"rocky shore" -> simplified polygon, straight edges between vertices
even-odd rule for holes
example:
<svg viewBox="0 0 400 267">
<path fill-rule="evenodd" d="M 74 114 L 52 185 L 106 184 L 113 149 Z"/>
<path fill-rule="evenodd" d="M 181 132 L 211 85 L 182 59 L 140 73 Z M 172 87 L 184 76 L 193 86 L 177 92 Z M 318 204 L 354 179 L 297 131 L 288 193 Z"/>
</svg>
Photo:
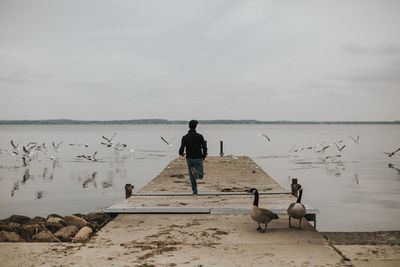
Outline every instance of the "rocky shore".
<svg viewBox="0 0 400 267">
<path fill-rule="evenodd" d="M 76 214 L 64 216 L 61 216 L 57 214 L 51 214 L 46 218 L 37 216 L 33 218 L 21 215 L 13 215 L 6 219 L 0 220 L 0 242 L 67 242 L 80 243 L 87 242 L 93 234 L 94 234 L 98 231 L 112 219 L 111 216 L 104 213 L 89 213 L 87 214 Z"/>
<path fill-rule="evenodd" d="M 400 245 L 400 231 L 377 231 L 373 232 L 321 232 L 327 240 L 331 243 L 335 245 L 390 245 L 394 246 L 395 245 Z"/>
</svg>

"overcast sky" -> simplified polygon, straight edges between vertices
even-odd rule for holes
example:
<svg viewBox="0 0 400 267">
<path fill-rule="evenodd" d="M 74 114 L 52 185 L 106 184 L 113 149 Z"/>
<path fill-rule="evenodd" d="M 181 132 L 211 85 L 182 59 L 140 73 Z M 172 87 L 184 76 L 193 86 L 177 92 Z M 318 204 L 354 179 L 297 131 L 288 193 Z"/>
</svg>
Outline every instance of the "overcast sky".
<svg viewBox="0 0 400 267">
<path fill-rule="evenodd" d="M 0 0 L 0 119 L 96 119 L 101 120 L 151 118 L 180 119 L 334 120 L 400 120 L 400 1 L 351 1 L 236 1 L 232 0 L 132 1 L 35 0 L 30 1 Z"/>
</svg>

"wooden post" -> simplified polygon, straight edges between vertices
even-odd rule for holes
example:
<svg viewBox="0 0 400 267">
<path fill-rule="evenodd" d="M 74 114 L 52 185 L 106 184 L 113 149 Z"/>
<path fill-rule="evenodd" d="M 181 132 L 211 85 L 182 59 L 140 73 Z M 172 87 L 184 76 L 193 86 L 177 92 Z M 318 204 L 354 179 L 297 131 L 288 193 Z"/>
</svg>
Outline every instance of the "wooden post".
<svg viewBox="0 0 400 267">
<path fill-rule="evenodd" d="M 134 187 L 132 184 L 126 184 L 125 187 L 125 197 L 128 198 L 132 196 L 132 191 Z"/>
<path fill-rule="evenodd" d="M 222 158 L 224 154 L 223 151 L 223 141 L 220 141 L 220 155 Z"/>
<path fill-rule="evenodd" d="M 296 178 L 292 178 L 291 189 L 291 194 L 295 196 L 296 197 L 298 197 L 298 190 L 300 186 L 298 183 L 298 179 Z"/>
</svg>

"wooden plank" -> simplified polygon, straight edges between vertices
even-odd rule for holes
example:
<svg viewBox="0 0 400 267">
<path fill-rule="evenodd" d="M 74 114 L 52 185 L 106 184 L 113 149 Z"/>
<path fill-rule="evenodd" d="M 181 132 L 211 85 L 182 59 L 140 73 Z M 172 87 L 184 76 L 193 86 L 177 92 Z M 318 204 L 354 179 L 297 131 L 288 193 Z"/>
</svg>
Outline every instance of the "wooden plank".
<svg viewBox="0 0 400 267">
<path fill-rule="evenodd" d="M 144 207 L 146 208 L 138 207 L 113 207 L 103 210 L 103 212 L 108 213 L 113 213 L 136 214 L 250 214 L 250 208 L 237 208 L 227 207 L 221 208 L 207 207 L 203 208 L 193 207 Z M 279 208 L 271 208 L 270 210 L 275 213 L 280 214 L 287 214 L 287 208 L 281 207 Z M 310 208 L 307 210 L 307 214 L 318 214 L 319 210 Z"/>
<path fill-rule="evenodd" d="M 246 156 L 240 156 L 237 160 L 230 157 L 208 157 L 204 163 L 205 174 L 204 179 L 198 181 L 198 188 L 199 192 L 220 192 L 226 190 L 239 191 L 243 192 L 251 187 L 256 187 L 259 191 L 282 192 L 286 190 L 282 187 L 265 172 L 252 160 Z M 181 158 L 177 158 L 170 163 L 161 173 L 140 190 L 143 192 L 161 192 L 165 191 L 182 192 L 191 192 L 189 177 L 185 159 Z"/>
<path fill-rule="evenodd" d="M 211 209 L 207 208 L 197 208 L 199 207 L 193 208 L 171 207 L 144 207 L 146 208 L 138 207 L 111 207 L 104 210 L 103 211 L 103 212 L 108 213 L 116 213 L 121 214 L 119 213 L 128 214 L 209 214 Z"/>
</svg>

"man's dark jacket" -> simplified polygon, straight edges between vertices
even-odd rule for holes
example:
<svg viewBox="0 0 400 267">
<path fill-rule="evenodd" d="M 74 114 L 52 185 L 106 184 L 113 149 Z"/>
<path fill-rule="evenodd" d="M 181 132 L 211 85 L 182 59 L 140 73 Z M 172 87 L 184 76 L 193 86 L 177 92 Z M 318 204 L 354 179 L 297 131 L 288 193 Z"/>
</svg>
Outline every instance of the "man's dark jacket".
<svg viewBox="0 0 400 267">
<path fill-rule="evenodd" d="M 187 158 L 196 159 L 204 159 L 207 155 L 207 148 L 206 143 L 203 136 L 195 131 L 196 130 L 189 130 L 187 134 L 184 136 L 182 138 L 181 146 L 179 150 L 179 155 L 183 156 L 184 154 L 185 146 L 186 148 L 186 156 Z"/>
</svg>

